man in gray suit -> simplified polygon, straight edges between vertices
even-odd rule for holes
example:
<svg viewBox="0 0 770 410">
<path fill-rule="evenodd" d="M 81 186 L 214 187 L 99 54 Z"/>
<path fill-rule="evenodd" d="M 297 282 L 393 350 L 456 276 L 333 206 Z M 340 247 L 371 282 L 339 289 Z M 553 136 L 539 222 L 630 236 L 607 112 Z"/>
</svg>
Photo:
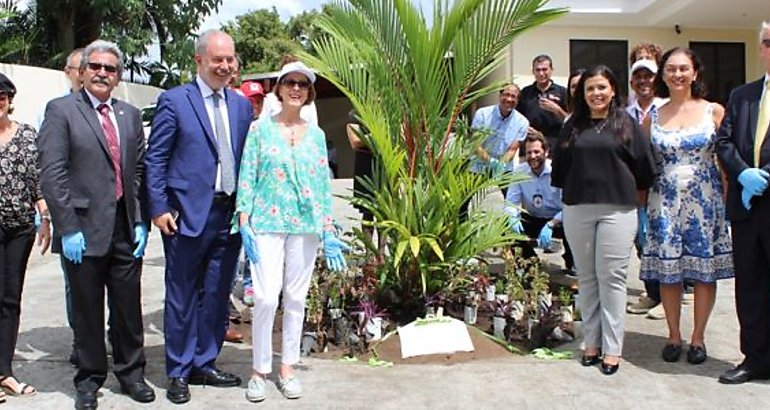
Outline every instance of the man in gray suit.
<svg viewBox="0 0 770 410">
<path fill-rule="evenodd" d="M 48 105 L 39 138 L 41 165 L 41 189 L 50 209 L 54 228 L 53 251 L 64 254 L 67 275 L 71 284 L 76 346 L 81 363 L 74 380 L 77 393 L 75 407 L 79 409 L 92 409 L 97 407 L 96 393 L 106 379 L 108 367 L 104 336 L 104 293 L 106 287 L 111 309 L 114 370 L 122 391 L 138 402 L 152 402 L 156 395 L 144 380 L 145 358 L 140 293 L 140 265 L 147 239 L 147 221 L 142 209 L 140 198 L 143 187 L 145 141 L 139 109 L 111 97 L 112 92 L 119 82 L 122 72 L 122 54 L 115 44 L 98 40 L 86 47 L 80 67 L 83 89 L 79 92 L 53 100 Z"/>
</svg>

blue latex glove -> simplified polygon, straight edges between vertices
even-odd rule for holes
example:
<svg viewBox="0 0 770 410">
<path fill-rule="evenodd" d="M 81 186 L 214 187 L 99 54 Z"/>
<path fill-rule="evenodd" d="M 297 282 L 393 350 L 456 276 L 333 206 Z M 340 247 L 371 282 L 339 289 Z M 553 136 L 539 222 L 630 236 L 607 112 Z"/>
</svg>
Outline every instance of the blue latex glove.
<svg viewBox="0 0 770 410">
<path fill-rule="evenodd" d="M 62 246 L 64 255 L 66 259 L 75 264 L 79 264 L 82 262 L 83 252 L 86 247 L 84 235 L 80 230 L 62 237 Z"/>
<path fill-rule="evenodd" d="M 141 223 L 136 223 L 134 227 L 134 231 L 135 235 L 134 242 L 135 246 L 133 253 L 134 258 L 138 259 L 143 257 L 147 243 L 148 235 L 148 230 L 146 225 Z"/>
<path fill-rule="evenodd" d="M 637 207 L 638 227 L 635 243 L 638 249 L 643 249 L 646 244 L 646 237 L 648 230 L 648 216 L 646 207 Z"/>
<path fill-rule="evenodd" d="M 550 246 L 552 240 L 553 230 L 549 223 L 546 223 L 542 228 L 539 234 L 538 239 L 538 247 L 545 249 Z"/>
<path fill-rule="evenodd" d="M 768 186 L 768 179 L 770 178 L 770 174 L 763 170 L 758 168 L 748 168 L 741 172 L 738 177 L 738 181 L 742 184 L 744 190 L 747 190 L 753 196 L 760 196 Z"/>
<path fill-rule="evenodd" d="M 744 206 L 747 210 L 750 210 L 752 205 L 751 204 L 751 199 L 752 199 L 754 195 L 753 195 L 744 187 L 741 191 L 741 199 Z"/>
<path fill-rule="evenodd" d="M 248 224 L 240 225 L 239 231 L 241 235 L 242 243 L 245 252 L 248 259 L 251 263 L 256 264 L 259 262 L 259 256 L 256 244 L 256 233 L 252 230 Z"/>
<path fill-rule="evenodd" d="M 509 221 L 509 225 L 512 231 L 517 234 L 522 234 L 524 231 L 524 229 L 520 219 L 516 218 L 510 218 Z"/>
<path fill-rule="evenodd" d="M 323 244 L 324 254 L 328 268 L 333 271 L 341 271 L 347 268 L 346 262 L 344 256 L 342 255 L 342 251 L 349 251 L 350 247 L 339 239 L 330 231 L 324 231 L 323 236 Z"/>
<path fill-rule="evenodd" d="M 505 163 L 495 158 L 490 157 L 488 161 L 487 169 L 488 169 L 492 176 L 499 176 L 505 171 L 506 165 Z"/>
</svg>

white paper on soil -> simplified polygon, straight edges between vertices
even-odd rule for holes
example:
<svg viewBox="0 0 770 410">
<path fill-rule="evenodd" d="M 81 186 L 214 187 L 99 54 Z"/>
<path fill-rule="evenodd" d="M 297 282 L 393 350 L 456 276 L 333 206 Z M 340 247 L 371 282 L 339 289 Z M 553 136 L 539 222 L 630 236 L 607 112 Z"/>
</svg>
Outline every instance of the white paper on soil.
<svg viewBox="0 0 770 410">
<path fill-rule="evenodd" d="M 444 317 L 451 320 L 442 322 L 436 322 L 418 325 L 414 322 L 402 327 L 399 327 L 398 332 L 400 340 L 402 358 L 431 354 L 451 353 L 461 351 L 466 352 L 470 352 L 474 350 L 472 342 L 465 323 L 456 319 Z"/>
</svg>

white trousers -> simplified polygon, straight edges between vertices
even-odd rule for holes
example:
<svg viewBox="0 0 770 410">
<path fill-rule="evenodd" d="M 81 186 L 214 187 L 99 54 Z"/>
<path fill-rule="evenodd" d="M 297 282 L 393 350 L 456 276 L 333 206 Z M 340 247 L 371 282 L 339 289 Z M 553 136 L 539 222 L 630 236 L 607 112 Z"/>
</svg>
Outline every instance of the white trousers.
<svg viewBox="0 0 770 410">
<path fill-rule="evenodd" d="M 254 305 L 252 311 L 253 363 L 255 372 L 268 375 L 272 370 L 272 331 L 280 294 L 283 290 L 282 364 L 292 365 L 298 362 L 300 357 L 300 343 L 302 332 L 306 299 L 313 271 L 319 240 L 317 235 L 258 234 L 255 239 L 260 262 L 251 265 L 254 294 Z"/>
<path fill-rule="evenodd" d="M 579 290 L 578 306 L 582 316 L 584 341 L 585 347 L 601 348 L 604 354 L 618 356 L 622 355 L 625 319 L 627 270 L 633 246 L 633 241 L 637 228 L 636 208 L 616 205 L 596 204 L 565 206 L 563 210 L 564 229 L 571 248 L 578 274 Z"/>
</svg>

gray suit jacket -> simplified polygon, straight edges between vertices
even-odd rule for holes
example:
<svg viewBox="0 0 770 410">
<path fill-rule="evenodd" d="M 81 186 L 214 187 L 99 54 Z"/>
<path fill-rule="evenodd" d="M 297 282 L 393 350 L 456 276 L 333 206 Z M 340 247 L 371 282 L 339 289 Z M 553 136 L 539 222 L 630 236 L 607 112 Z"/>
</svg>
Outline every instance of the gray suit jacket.
<svg viewBox="0 0 770 410">
<path fill-rule="evenodd" d="M 123 189 L 126 214 L 116 215 L 115 174 L 108 147 L 98 116 L 86 93 L 83 91 L 49 101 L 38 139 L 41 165 L 41 190 L 50 210 L 54 229 L 52 248 L 53 252 L 61 252 L 61 236 L 80 231 L 84 233 L 86 245 L 85 256 L 103 256 L 110 250 L 116 218 L 125 218 L 133 239 L 133 226 L 138 222 L 147 223 L 140 196 L 143 192 L 145 140 L 139 109 L 125 102 L 113 99 L 113 107 L 119 131 Z"/>
</svg>

